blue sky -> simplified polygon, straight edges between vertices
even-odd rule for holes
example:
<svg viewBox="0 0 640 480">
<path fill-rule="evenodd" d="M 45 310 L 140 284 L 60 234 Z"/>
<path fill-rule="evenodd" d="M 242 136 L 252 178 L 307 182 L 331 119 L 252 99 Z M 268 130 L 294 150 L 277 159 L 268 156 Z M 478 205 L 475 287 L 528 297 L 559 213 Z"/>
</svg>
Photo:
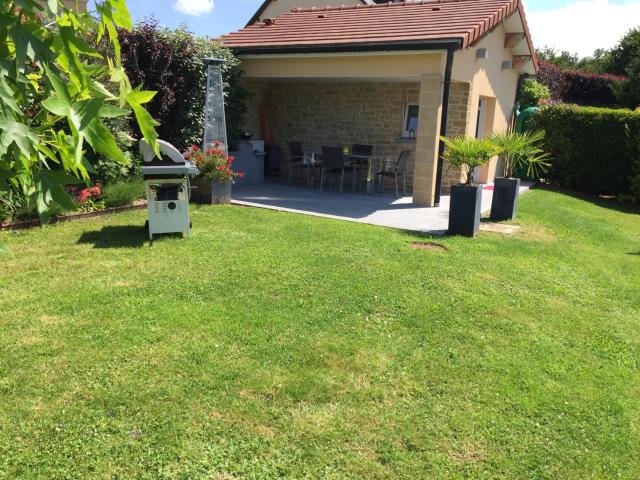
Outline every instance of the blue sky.
<svg viewBox="0 0 640 480">
<path fill-rule="evenodd" d="M 536 46 L 549 45 L 561 50 L 564 49 L 584 55 L 590 54 L 597 47 L 612 47 L 626 31 L 635 26 L 640 26 L 640 0 L 524 0 L 532 33 Z M 243 27 L 263 0 L 128 0 L 128 4 L 135 22 L 149 15 L 155 15 L 161 24 L 173 28 L 184 22 L 193 31 L 199 34 L 214 37 Z M 176 6 L 183 11 L 192 11 L 196 15 L 188 15 L 176 10 Z M 205 13 L 198 13 L 209 9 L 212 2 L 215 8 Z"/>
</svg>

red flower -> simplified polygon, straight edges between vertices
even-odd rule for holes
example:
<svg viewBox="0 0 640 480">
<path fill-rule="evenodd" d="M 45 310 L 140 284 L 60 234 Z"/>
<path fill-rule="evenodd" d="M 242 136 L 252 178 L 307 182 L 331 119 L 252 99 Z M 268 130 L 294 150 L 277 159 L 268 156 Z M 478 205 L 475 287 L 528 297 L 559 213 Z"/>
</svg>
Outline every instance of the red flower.
<svg viewBox="0 0 640 480">
<path fill-rule="evenodd" d="M 195 145 L 192 148 L 193 151 L 197 152 L 199 151 L 199 147 Z"/>
<path fill-rule="evenodd" d="M 227 170 L 226 174 L 227 176 L 231 176 L 232 174 L 232 172 Z"/>
<path fill-rule="evenodd" d="M 239 172 L 236 173 L 236 176 L 239 178 L 243 178 L 244 176 L 244 172 L 239 171 Z"/>
</svg>

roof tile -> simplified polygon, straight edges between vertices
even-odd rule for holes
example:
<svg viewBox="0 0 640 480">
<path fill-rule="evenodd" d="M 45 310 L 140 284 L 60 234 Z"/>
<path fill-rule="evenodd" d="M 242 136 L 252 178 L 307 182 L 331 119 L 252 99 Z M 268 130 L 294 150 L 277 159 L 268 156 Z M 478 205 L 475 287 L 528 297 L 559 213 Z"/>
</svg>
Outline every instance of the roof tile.
<svg viewBox="0 0 640 480">
<path fill-rule="evenodd" d="M 460 40 L 462 49 L 473 44 L 512 13 L 522 7 L 519 0 L 420 0 L 383 4 L 329 7 L 296 8 L 289 13 L 267 22 L 257 23 L 221 38 L 225 46 L 239 50 L 269 49 L 275 47 L 300 47 L 353 45 L 382 42 L 386 43 L 437 40 Z"/>
</svg>

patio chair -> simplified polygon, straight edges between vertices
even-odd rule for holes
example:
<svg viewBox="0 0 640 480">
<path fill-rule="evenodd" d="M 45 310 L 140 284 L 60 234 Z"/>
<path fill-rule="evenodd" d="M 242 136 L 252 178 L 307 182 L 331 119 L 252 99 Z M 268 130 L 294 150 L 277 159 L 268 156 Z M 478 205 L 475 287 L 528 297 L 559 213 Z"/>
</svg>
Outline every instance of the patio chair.
<svg viewBox="0 0 640 480">
<path fill-rule="evenodd" d="M 368 169 L 370 159 L 373 155 L 373 145 L 353 144 L 351 149 L 351 153 L 350 160 L 354 162 L 358 166 L 358 170 L 363 171 Z"/>
<path fill-rule="evenodd" d="M 397 160 L 393 161 L 387 161 L 383 162 L 382 167 L 375 175 L 376 179 L 380 178 L 380 192 L 384 194 L 384 186 L 385 178 L 393 177 L 395 181 L 395 187 L 396 197 L 399 197 L 399 177 L 402 176 L 403 180 L 403 191 L 406 196 L 406 173 L 408 161 L 411 154 L 411 150 L 404 150 L 401 151 Z"/>
<path fill-rule="evenodd" d="M 289 169 L 289 179 L 288 183 L 291 184 L 293 177 L 294 169 L 299 168 L 305 168 L 306 172 L 307 184 L 309 185 L 310 181 L 311 169 L 311 165 L 307 160 L 301 142 L 297 141 L 291 141 L 293 142 L 288 142 L 288 146 L 290 154 L 291 161 Z"/>
<path fill-rule="evenodd" d="M 340 188 L 339 190 L 342 194 L 343 188 L 345 171 L 350 171 L 352 175 L 352 190 L 355 192 L 357 166 L 352 163 L 347 162 L 342 148 L 336 147 L 322 147 L 321 160 L 321 170 L 320 191 L 324 189 L 325 176 L 330 173 L 340 173 Z"/>
</svg>

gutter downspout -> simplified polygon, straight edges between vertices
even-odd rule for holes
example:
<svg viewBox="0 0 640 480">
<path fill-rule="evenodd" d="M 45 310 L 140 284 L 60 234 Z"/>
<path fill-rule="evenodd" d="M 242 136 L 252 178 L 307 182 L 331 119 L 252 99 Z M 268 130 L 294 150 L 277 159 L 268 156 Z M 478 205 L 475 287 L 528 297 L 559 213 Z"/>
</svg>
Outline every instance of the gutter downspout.
<svg viewBox="0 0 640 480">
<path fill-rule="evenodd" d="M 450 46 L 447 50 L 447 55 L 444 82 L 440 132 L 440 136 L 443 137 L 447 135 L 447 127 L 449 104 L 450 91 L 454 54 L 455 48 Z M 439 148 L 436 181 L 436 188 L 434 200 L 435 207 L 439 207 L 441 199 L 444 161 L 445 144 L 441 139 L 439 142 Z"/>
</svg>

